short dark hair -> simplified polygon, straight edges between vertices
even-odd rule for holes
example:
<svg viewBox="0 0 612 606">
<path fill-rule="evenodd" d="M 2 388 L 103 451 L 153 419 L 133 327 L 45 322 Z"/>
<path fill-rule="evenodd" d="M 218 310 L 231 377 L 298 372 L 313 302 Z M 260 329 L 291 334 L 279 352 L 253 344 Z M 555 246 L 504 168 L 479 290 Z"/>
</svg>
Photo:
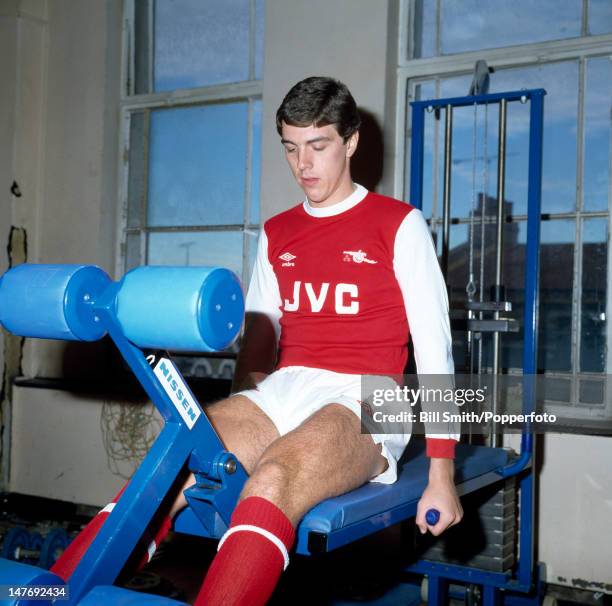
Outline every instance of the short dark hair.
<svg viewBox="0 0 612 606">
<path fill-rule="evenodd" d="M 361 119 L 354 99 L 346 85 L 339 81 L 328 77 L 313 76 L 305 79 L 294 85 L 285 97 L 277 111 L 276 118 L 277 132 L 282 135 L 282 123 L 302 127 L 313 125 L 317 127 L 333 125 L 345 143 L 360 127 Z"/>
</svg>

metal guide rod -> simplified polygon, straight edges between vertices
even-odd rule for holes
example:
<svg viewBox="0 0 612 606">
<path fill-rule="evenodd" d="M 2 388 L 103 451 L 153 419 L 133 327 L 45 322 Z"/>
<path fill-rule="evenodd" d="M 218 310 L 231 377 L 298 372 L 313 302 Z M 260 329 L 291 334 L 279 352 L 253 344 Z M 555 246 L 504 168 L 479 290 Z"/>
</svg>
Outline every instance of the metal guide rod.
<svg viewBox="0 0 612 606">
<path fill-rule="evenodd" d="M 453 109 L 452 105 L 447 105 L 445 113 L 445 137 L 444 160 L 443 208 L 443 232 L 442 251 L 441 266 L 444 277 L 448 280 L 448 263 L 450 239 L 450 212 L 451 190 L 452 152 L 452 135 Z"/>
<path fill-rule="evenodd" d="M 494 300 L 499 301 L 503 299 L 502 286 L 503 258 L 504 203 L 505 191 L 506 132 L 507 112 L 507 99 L 501 99 L 499 109 L 498 165 L 497 196 L 497 222 L 496 245 L 496 257 L 494 291 Z M 498 378 L 501 368 L 501 336 L 499 332 L 493 332 L 493 390 L 492 413 L 495 415 L 499 413 L 499 397 Z M 491 447 L 497 447 L 501 445 L 501 437 L 498 424 L 494 423 L 491 429 Z M 494 311 L 494 319 L 498 320 L 500 316 L 498 311 Z"/>
</svg>

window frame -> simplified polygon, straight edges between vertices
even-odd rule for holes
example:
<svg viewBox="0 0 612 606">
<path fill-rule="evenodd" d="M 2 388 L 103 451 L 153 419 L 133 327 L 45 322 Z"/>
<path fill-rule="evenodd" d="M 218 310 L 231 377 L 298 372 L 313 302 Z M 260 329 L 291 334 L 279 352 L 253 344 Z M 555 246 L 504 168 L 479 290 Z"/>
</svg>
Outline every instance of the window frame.
<svg viewBox="0 0 612 606">
<path fill-rule="evenodd" d="M 608 188 L 608 211 L 585 211 L 582 186 L 584 142 L 584 99 L 587 59 L 602 56 L 612 58 L 612 34 L 586 35 L 587 13 L 587 0 L 583 0 L 581 37 L 467 52 L 428 58 L 412 58 L 415 27 L 416 0 L 399 0 L 397 59 L 395 79 L 395 136 L 393 141 L 394 163 L 393 195 L 401 199 L 409 199 L 410 167 L 411 115 L 409 102 L 414 100 L 415 87 L 423 81 L 472 74 L 476 61 L 485 58 L 489 66 L 499 69 L 530 67 L 569 60 L 577 60 L 579 64 L 579 89 L 577 134 L 576 211 L 568 213 L 550 213 L 552 220 L 570 218 L 575 221 L 576 237 L 574 252 L 572 308 L 572 370 L 568 372 L 545 371 L 545 377 L 572 379 L 572 401 L 568 403 L 546 401 L 546 409 L 562 418 L 588 421 L 604 416 L 608 421 L 612 416 L 612 385 L 606 382 L 603 407 L 579 404 L 580 379 L 601 378 L 612 372 L 612 293 L 608 287 L 606 306 L 607 336 L 606 368 L 604 373 L 588 373 L 579 371 L 580 341 L 580 326 L 582 242 L 582 228 L 584 219 L 602 217 L 608 219 L 607 277 L 608 285 L 612 284 L 612 179 L 612 152 L 610 156 L 610 178 Z M 436 9 L 439 14 L 440 0 L 436 1 Z M 439 38 L 439 26 L 435 33 Z M 525 217 L 514 215 L 519 220 Z"/>
<path fill-rule="evenodd" d="M 249 80 L 235 83 L 221 84 L 184 89 L 136 94 L 136 55 L 135 40 L 136 0 L 125 0 L 123 8 L 121 79 L 121 89 L 119 105 L 119 152 L 115 266 L 115 275 L 121 275 L 126 271 L 127 251 L 127 239 L 130 234 L 140 234 L 140 264 L 147 264 L 148 238 L 150 233 L 231 231 L 242 233 L 242 273 L 240 277 L 244 285 L 248 282 L 252 239 L 257 237 L 260 225 L 251 221 L 253 154 L 253 123 L 255 102 L 261 102 L 263 94 L 263 81 L 255 79 L 256 47 L 255 24 L 255 0 L 249 0 L 250 20 L 249 65 Z M 181 108 L 231 102 L 248 102 L 247 150 L 243 220 L 240 224 L 150 227 L 146 222 L 146 184 L 148 180 L 148 168 L 145 149 L 144 171 L 145 195 L 139 211 L 140 225 L 136 228 L 128 227 L 129 184 L 131 140 L 131 118 L 137 112 L 145 112 L 145 142 L 148 138 L 148 132 L 150 112 L 160 109 Z M 153 82 L 153 44 L 148 44 L 148 55 L 149 82 Z M 148 7 L 149 40 L 153 37 L 152 26 L 153 22 L 154 0 L 150 0 Z"/>
</svg>

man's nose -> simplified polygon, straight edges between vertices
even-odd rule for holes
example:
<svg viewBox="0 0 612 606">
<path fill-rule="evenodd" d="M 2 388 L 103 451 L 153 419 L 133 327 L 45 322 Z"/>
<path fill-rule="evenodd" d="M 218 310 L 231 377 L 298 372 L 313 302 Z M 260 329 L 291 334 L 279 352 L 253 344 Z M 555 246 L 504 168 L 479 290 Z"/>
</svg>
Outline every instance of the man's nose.
<svg viewBox="0 0 612 606">
<path fill-rule="evenodd" d="M 312 163 L 311 151 L 306 148 L 299 151 L 298 154 L 298 169 L 302 171 L 311 167 Z"/>
</svg>

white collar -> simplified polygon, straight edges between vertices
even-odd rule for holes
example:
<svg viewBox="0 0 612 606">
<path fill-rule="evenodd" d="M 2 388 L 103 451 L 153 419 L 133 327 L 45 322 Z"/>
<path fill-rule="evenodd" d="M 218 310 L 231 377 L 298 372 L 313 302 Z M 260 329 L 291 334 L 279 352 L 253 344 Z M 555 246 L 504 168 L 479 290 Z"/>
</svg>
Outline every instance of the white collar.
<svg viewBox="0 0 612 606">
<path fill-rule="evenodd" d="M 303 207 L 306 213 L 316 218 L 334 216 L 345 212 L 360 203 L 366 196 L 369 192 L 364 187 L 358 184 L 354 184 L 356 189 L 346 198 L 340 202 L 326 207 L 313 207 L 307 199 L 303 203 Z"/>
</svg>

